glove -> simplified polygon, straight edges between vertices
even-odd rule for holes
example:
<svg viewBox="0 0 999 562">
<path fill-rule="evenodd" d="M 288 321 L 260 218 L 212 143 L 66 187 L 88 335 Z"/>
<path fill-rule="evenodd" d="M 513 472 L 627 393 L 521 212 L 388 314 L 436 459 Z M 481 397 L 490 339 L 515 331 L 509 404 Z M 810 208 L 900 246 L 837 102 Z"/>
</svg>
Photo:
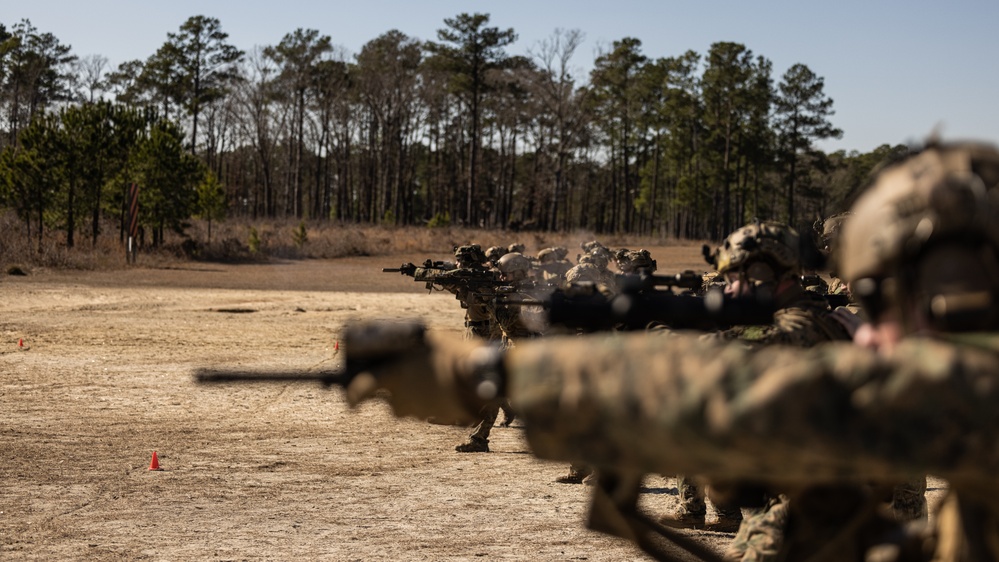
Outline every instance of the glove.
<svg viewBox="0 0 999 562">
<path fill-rule="evenodd" d="M 844 327 L 852 338 L 857 330 L 864 322 L 862 318 L 845 307 L 841 306 L 832 311 L 830 316 Z"/>
<path fill-rule="evenodd" d="M 504 382 L 502 367 L 502 352 L 496 347 L 474 340 L 463 340 L 426 332 L 421 324 L 376 322 L 349 327 L 345 333 L 346 367 L 352 378 L 346 389 L 347 402 L 353 407 L 382 390 L 388 392 L 386 397 L 396 417 L 410 416 L 422 419 L 433 417 L 469 423 L 477 421 L 482 407 L 501 398 Z"/>
</svg>

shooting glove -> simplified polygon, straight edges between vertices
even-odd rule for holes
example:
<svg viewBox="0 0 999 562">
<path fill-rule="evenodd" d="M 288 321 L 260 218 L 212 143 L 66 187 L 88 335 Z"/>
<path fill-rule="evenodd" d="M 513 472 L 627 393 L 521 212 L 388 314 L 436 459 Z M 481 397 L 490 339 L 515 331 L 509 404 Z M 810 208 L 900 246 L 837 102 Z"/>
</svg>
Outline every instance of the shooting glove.
<svg viewBox="0 0 999 562">
<path fill-rule="evenodd" d="M 464 341 L 458 338 L 429 333 L 418 323 L 397 323 L 375 322 L 348 327 L 344 337 L 348 372 L 354 375 L 347 387 L 347 400 L 353 407 L 384 389 L 395 416 L 410 416 L 423 419 L 430 417 L 468 422 L 476 421 L 483 406 L 502 397 L 503 386 L 502 355 L 498 348 L 473 340 Z"/>
</svg>

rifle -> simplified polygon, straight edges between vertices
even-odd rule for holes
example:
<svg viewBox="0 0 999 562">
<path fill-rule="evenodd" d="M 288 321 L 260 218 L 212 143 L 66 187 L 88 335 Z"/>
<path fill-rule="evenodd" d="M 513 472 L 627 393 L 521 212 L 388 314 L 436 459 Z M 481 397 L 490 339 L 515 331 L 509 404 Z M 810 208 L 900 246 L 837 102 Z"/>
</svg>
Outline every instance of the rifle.
<svg viewBox="0 0 999 562">
<path fill-rule="evenodd" d="M 380 364 L 394 361 L 398 354 L 411 351 L 419 346 L 425 346 L 425 326 L 416 322 L 403 322 L 397 323 L 380 322 L 357 324 L 346 327 L 343 338 L 347 359 L 342 369 L 316 372 L 304 371 L 262 371 L 220 368 L 198 368 L 193 376 L 197 384 L 265 383 L 318 382 L 324 387 L 338 386 L 346 389 L 359 374 L 375 368 Z"/>
<path fill-rule="evenodd" d="M 414 275 L 414 281 L 425 282 L 428 290 L 433 290 L 436 286 L 441 288 L 437 290 L 447 290 L 456 293 L 463 290 L 480 294 L 490 294 L 495 292 L 495 288 L 505 284 L 499 277 L 499 273 L 488 269 L 481 269 L 463 268 L 446 271 L 435 270 L 431 268 L 423 271 L 418 275 Z"/>
<path fill-rule="evenodd" d="M 688 329 L 711 331 L 742 325 L 763 325 L 772 323 L 775 306 L 770 299 L 747 297 L 727 297 L 719 290 L 712 290 L 702 296 L 675 294 L 670 291 L 654 291 L 618 294 L 611 297 L 583 285 L 569 290 L 556 290 L 543 299 L 508 300 L 504 303 L 522 306 L 540 306 L 547 310 L 548 324 L 584 332 L 593 332 L 611 330 L 643 330 L 652 324 L 662 324 L 675 329 Z"/>
<path fill-rule="evenodd" d="M 692 270 L 685 270 L 677 274 L 669 275 L 659 275 L 643 272 L 635 274 L 619 274 L 615 276 L 617 286 L 621 292 L 635 293 L 645 291 L 654 290 L 660 287 L 684 289 L 691 291 L 699 292 L 703 289 L 704 281 L 702 275 Z"/>
<path fill-rule="evenodd" d="M 455 265 L 449 262 L 443 261 L 434 261 L 428 258 L 421 266 L 417 266 L 411 262 L 405 263 L 398 268 L 382 268 L 382 272 L 396 272 L 413 277 L 418 267 L 422 267 L 424 269 L 428 269 L 446 271 L 455 269 Z"/>
<path fill-rule="evenodd" d="M 398 361 L 401 354 L 414 352 L 427 347 L 425 326 L 418 322 L 368 322 L 346 326 L 343 337 L 346 354 L 345 366 L 341 370 L 321 373 L 282 371 L 271 372 L 205 368 L 195 370 L 194 379 L 197 384 L 287 383 L 315 381 L 326 387 L 337 386 L 347 389 L 350 385 L 367 387 L 353 390 L 363 397 L 376 387 L 377 381 L 370 375 L 362 374 L 376 370 L 380 365 Z M 587 525 L 595 530 L 634 541 L 644 551 L 658 560 L 720 562 L 721 558 L 710 549 L 689 536 L 658 524 L 637 506 L 641 490 L 642 474 L 633 472 L 627 473 L 601 468 L 597 484 L 594 488 Z M 370 381 L 362 385 L 361 375 L 370 377 Z"/>
</svg>

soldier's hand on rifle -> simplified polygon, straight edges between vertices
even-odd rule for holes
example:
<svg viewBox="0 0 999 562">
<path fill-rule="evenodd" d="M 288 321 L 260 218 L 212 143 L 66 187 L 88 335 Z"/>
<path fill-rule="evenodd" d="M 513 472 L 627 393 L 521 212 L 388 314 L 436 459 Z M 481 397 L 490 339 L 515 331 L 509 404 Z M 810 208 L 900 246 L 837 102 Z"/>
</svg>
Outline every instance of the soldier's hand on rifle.
<svg viewBox="0 0 999 562">
<path fill-rule="evenodd" d="M 354 375 L 347 387 L 347 401 L 353 406 L 373 396 L 380 390 L 387 391 L 386 398 L 397 417 L 435 418 L 472 422 L 478 419 L 480 409 L 489 402 L 498 398 L 502 391 L 503 379 L 501 370 L 502 354 L 498 349 L 476 341 L 464 341 L 426 332 L 419 323 L 397 323 L 376 322 L 349 326 L 345 334 L 346 369 Z"/>
</svg>

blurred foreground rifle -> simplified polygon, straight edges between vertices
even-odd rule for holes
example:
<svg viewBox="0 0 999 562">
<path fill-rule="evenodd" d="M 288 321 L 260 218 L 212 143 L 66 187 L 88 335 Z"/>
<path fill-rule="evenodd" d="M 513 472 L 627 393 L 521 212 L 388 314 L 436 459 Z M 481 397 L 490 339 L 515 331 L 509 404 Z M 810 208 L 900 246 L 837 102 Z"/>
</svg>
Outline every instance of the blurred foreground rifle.
<svg viewBox="0 0 999 562">
<path fill-rule="evenodd" d="M 354 387 L 353 391 L 362 396 L 377 387 L 377 381 L 368 373 L 376 371 L 381 363 L 389 365 L 398 360 L 401 355 L 411 355 L 428 346 L 425 326 L 418 322 L 386 322 L 382 321 L 348 325 L 343 334 L 346 356 L 344 369 L 334 372 L 251 371 L 247 370 L 201 368 L 194 373 L 195 382 L 203 384 L 285 383 L 315 381 L 327 386 Z M 675 562 L 721 562 L 722 558 L 711 549 L 679 531 L 662 526 L 638 507 L 643 475 L 639 473 L 618 471 L 611 467 L 602 467 L 598 472 L 598 482 L 594 487 L 587 526 L 595 530 L 631 540 L 656 560 Z"/>
<path fill-rule="evenodd" d="M 347 357 L 344 367 L 338 370 L 320 371 L 270 371 L 224 368 L 199 368 L 193 374 L 195 381 L 200 384 L 251 383 L 255 382 L 274 383 L 305 382 L 312 381 L 321 383 L 325 387 L 338 386 L 346 389 L 357 375 L 376 367 L 381 363 L 395 361 L 398 354 L 412 351 L 420 346 L 425 346 L 425 326 L 414 322 L 379 322 L 351 325 L 344 330 L 343 339 Z"/>
<path fill-rule="evenodd" d="M 643 330 L 656 323 L 675 329 L 689 329 L 707 331 L 742 325 L 763 325 L 772 323 L 775 307 L 771 299 L 726 297 L 720 290 L 712 290 L 702 296 L 678 294 L 668 291 L 623 292 L 609 297 L 585 283 L 574 287 L 554 291 L 545 298 L 512 300 L 505 303 L 526 306 L 541 306 L 546 310 L 548 324 L 583 332 L 592 332 L 612 330 Z"/>
<path fill-rule="evenodd" d="M 653 290 L 659 288 L 674 288 L 697 292 L 701 292 L 704 282 L 702 275 L 692 270 L 686 270 L 677 274 L 669 275 L 644 273 L 632 274 L 619 274 L 615 277 L 618 288 L 621 292 L 632 293 Z"/>
</svg>

